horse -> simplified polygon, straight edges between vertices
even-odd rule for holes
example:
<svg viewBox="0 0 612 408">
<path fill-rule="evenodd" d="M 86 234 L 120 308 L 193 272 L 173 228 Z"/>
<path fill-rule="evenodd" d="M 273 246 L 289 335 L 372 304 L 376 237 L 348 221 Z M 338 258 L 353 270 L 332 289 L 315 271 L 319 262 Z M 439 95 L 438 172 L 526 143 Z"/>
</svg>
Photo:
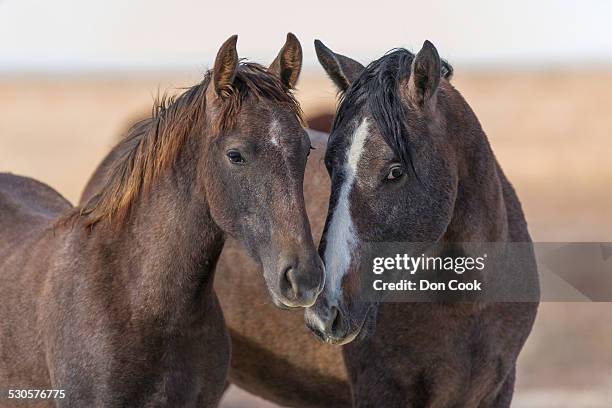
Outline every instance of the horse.
<svg viewBox="0 0 612 408">
<path fill-rule="evenodd" d="M 527 243 L 531 241 L 519 199 L 496 159 L 477 117 L 457 90 L 448 82 L 453 69 L 439 55 L 434 45 L 427 40 L 416 55 L 404 49 L 393 50 L 365 67 L 356 61 L 334 52 L 317 40 L 315 46 L 319 61 L 342 95 L 327 148 L 325 162 L 332 184 L 329 208 L 319 250 L 326 266 L 326 286 L 316 303 L 305 311 L 306 324 L 322 341 L 343 345 L 343 354 L 351 385 L 353 405 L 361 407 L 385 406 L 446 407 L 509 407 L 513 396 L 517 358 L 532 328 L 537 311 L 539 290 L 533 250 L 525 251 L 519 268 L 504 262 L 511 254 L 508 243 Z M 518 301 L 443 301 L 416 303 L 381 303 L 360 298 L 361 269 L 369 242 L 435 243 L 441 254 L 470 254 L 469 243 L 497 243 L 501 249 L 499 265 L 511 265 L 498 276 L 528 280 L 529 295 Z"/>
<path fill-rule="evenodd" d="M 516 358 L 531 329 L 537 310 L 536 302 L 492 304 L 481 310 L 458 304 L 411 303 L 371 305 L 369 320 L 376 314 L 375 326 L 356 310 L 345 311 L 348 304 L 338 302 L 342 313 L 331 322 L 324 307 L 330 294 L 332 277 L 328 276 L 325 289 L 314 308 L 307 312 L 306 320 L 318 334 L 313 337 L 303 325 L 303 316 L 297 311 L 278 311 L 264 301 L 265 287 L 258 277 L 258 266 L 248 258 L 240 243 L 230 240 L 224 248 L 215 284 L 232 339 L 232 357 L 229 380 L 247 391 L 282 405 L 319 408 L 362 406 L 478 406 L 472 399 L 486 393 L 481 406 L 508 406 L 512 395 Z M 378 112 L 397 112 L 388 128 L 400 123 L 409 123 L 411 131 L 406 133 L 406 142 L 424 146 L 413 162 L 426 187 L 434 182 L 447 183 L 449 195 L 420 196 L 428 205 L 416 203 L 406 198 L 404 189 L 413 188 L 400 161 L 380 178 L 400 178 L 394 193 L 383 196 L 356 190 L 346 197 L 356 234 L 373 229 L 387 229 L 391 223 L 409 219 L 414 228 L 402 229 L 399 235 L 381 238 L 388 241 L 417 239 L 403 233 L 425 231 L 424 221 L 442 223 L 440 240 L 502 240 L 531 241 L 518 198 L 497 162 L 475 114 L 450 82 L 454 69 L 427 44 L 416 66 L 414 55 L 405 51 L 384 56 L 367 69 L 357 61 L 333 52 L 316 41 L 317 56 L 344 96 L 339 108 L 345 118 L 337 122 L 332 136 L 310 131 L 314 148 L 307 165 L 304 189 L 306 204 L 314 236 L 321 236 L 328 210 L 327 229 L 321 247 L 323 256 L 328 252 L 330 228 L 342 187 L 340 174 L 353 132 L 345 134 L 348 119 L 348 112 L 365 116 L 373 128 L 367 134 L 357 172 L 358 180 L 367 180 L 380 162 L 376 152 L 395 155 L 373 119 L 364 112 L 364 101 L 351 98 L 351 87 L 360 78 L 371 93 L 361 95 L 381 102 Z M 349 294 L 351 278 L 356 278 L 354 268 L 337 281 L 343 289 L 338 295 Z M 447 170 L 425 178 L 427 167 L 443 161 Z M 405 85 L 412 85 L 416 101 L 425 96 L 423 105 L 412 106 Z M 341 346 L 316 343 L 321 334 L 324 340 L 335 339 L 340 344 L 353 337 L 353 342 Z M 370 212 L 369 206 L 385 205 L 384 198 L 393 211 Z M 385 98 L 376 98 L 378 91 L 393 95 L 394 106 L 388 106 Z M 326 274 L 338 273 L 328 258 Z M 425 79 L 426 88 L 415 87 L 416 79 Z M 423 128 L 414 129 L 417 125 L 434 127 L 434 134 Z M 278 341 L 287 333 L 291 333 L 291 341 Z M 377 77 L 391 87 L 378 87 Z M 457 162 L 446 162 L 452 152 Z M 423 64 L 426 55 L 432 56 L 430 62 Z M 434 124 L 444 124 L 442 133 Z M 433 68 L 425 75 L 422 67 Z M 332 170 L 331 183 L 326 166 Z M 362 188 L 359 181 L 352 188 Z M 244 267 L 234 268 L 236 261 Z"/>
<path fill-rule="evenodd" d="M 203 80 L 174 99 L 163 99 L 156 104 L 152 117 L 137 124 L 113 150 L 113 158 L 87 202 L 75 208 L 55 190 L 33 179 L 0 173 L 0 381 L 8 389 L 55 389 L 63 392 L 41 402 L 64 407 L 89 406 L 216 406 L 225 388 L 230 356 L 229 336 L 213 285 L 216 265 L 227 235 L 243 243 L 262 270 L 272 301 L 282 308 L 311 306 L 323 287 L 323 266 L 313 241 L 303 199 L 303 175 L 311 143 L 302 126 L 301 111 L 291 92 L 301 71 L 302 49 L 296 37 L 289 33 L 285 44 L 270 67 L 239 61 L 236 49 L 237 36 L 232 36 L 220 47 L 212 69 L 206 73 Z"/>
<path fill-rule="evenodd" d="M 261 267 L 238 240 L 227 237 L 216 268 L 214 288 L 219 298 L 231 339 L 232 354 L 229 381 L 255 394 L 285 406 L 341 407 L 350 405 L 350 393 L 343 361 L 339 348 L 322 346 L 304 325 L 303 313 L 298 309 L 282 309 L 268 301 L 267 290 Z M 304 181 L 304 197 L 313 237 L 320 237 L 328 205 L 329 178 L 323 165 L 323 160 L 328 134 L 307 129 L 312 148 L 306 167 Z M 86 204 L 104 182 L 107 169 L 117 158 L 119 152 L 115 149 L 108 154 L 98 166 L 81 194 L 80 203 Z M 287 333 L 291 333 L 291 341 L 287 337 Z"/>
</svg>

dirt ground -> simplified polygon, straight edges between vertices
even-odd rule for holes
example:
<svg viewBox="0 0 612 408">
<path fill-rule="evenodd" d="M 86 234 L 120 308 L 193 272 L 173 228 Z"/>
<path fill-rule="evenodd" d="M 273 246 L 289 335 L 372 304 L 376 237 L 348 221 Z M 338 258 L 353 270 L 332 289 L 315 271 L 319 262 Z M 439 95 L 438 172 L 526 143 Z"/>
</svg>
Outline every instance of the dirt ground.
<svg viewBox="0 0 612 408">
<path fill-rule="evenodd" d="M 466 98 L 480 119 L 501 164 L 521 198 L 534 241 L 612 241 L 612 72 L 498 73 L 469 72 L 457 74 L 453 82 Z M 118 78 L 86 77 L 0 77 L 0 170 L 33 177 L 48 183 L 74 203 L 92 171 L 130 121 L 149 112 L 153 97 L 159 90 L 174 89 L 195 83 L 197 77 L 186 75 L 132 75 Z M 526 408 L 547 407 L 609 407 L 612 402 L 612 303 L 543 303 L 534 330 L 520 358 L 517 389 L 513 406 Z M 335 91 L 319 70 L 303 74 L 298 95 L 307 115 L 332 109 L 335 103 Z M 221 407 L 274 407 L 233 388 L 225 397 Z"/>
</svg>

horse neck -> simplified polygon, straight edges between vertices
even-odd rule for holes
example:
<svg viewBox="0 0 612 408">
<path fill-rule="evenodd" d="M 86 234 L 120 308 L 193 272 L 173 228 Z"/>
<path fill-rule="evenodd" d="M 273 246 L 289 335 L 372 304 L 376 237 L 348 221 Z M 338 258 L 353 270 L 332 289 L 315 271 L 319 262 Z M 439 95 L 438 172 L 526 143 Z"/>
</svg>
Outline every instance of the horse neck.
<svg viewBox="0 0 612 408">
<path fill-rule="evenodd" d="M 451 131 L 462 144 L 458 149 L 458 174 L 457 193 L 453 215 L 444 238 L 445 242 L 503 242 L 508 240 L 508 221 L 502 181 L 503 175 L 484 132 L 478 120 L 465 101 L 467 112 L 461 120 L 455 118 L 447 119 L 447 123 L 457 123 L 462 124 Z"/>
<path fill-rule="evenodd" d="M 182 319 L 186 313 L 206 309 L 197 307 L 199 303 L 211 301 L 215 266 L 224 244 L 224 235 L 211 217 L 203 187 L 198 185 L 195 179 L 199 157 L 190 153 L 199 149 L 186 147 L 186 152 L 180 154 L 175 165 L 159 176 L 148 192 L 135 201 L 129 215 L 120 228 L 101 225 L 94 226 L 90 240 L 95 258 L 106 264 L 110 271 L 102 271 L 103 275 L 109 272 L 115 274 L 116 281 L 126 288 L 130 306 L 144 314 L 143 318 Z"/>
</svg>

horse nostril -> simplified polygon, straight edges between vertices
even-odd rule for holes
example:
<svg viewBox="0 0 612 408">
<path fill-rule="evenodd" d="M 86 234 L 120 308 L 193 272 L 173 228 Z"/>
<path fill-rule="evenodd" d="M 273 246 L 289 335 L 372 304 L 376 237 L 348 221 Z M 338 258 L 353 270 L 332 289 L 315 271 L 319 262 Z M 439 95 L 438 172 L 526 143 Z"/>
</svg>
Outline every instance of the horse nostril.
<svg viewBox="0 0 612 408">
<path fill-rule="evenodd" d="M 294 266 L 290 266 L 286 268 L 283 274 L 283 281 L 285 288 L 283 288 L 291 294 L 290 298 L 297 298 L 299 289 L 296 274 L 296 270 Z"/>
<path fill-rule="evenodd" d="M 329 331 L 333 334 L 337 334 L 341 329 L 342 323 L 342 315 L 338 307 L 334 306 L 332 306 L 330 310 L 330 317 L 328 321 L 329 326 L 328 327 Z"/>
<path fill-rule="evenodd" d="M 282 300 L 285 305 L 291 307 L 308 307 L 313 305 L 319 293 L 319 280 L 314 277 L 312 269 L 308 263 L 298 259 L 289 259 L 284 262 L 279 270 L 278 279 L 278 283 Z"/>
</svg>

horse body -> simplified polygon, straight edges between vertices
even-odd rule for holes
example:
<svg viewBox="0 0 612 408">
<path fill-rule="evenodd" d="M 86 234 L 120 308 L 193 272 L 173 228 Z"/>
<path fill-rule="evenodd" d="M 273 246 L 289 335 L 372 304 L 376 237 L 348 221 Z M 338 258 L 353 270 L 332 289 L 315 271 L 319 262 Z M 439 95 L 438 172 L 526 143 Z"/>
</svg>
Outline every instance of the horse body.
<svg viewBox="0 0 612 408">
<path fill-rule="evenodd" d="M 332 192 L 325 230 L 319 249 L 324 258 L 328 283 L 314 306 L 306 310 L 306 323 L 316 335 L 326 342 L 342 344 L 355 406 L 476 407 L 508 407 L 512 398 L 516 361 L 535 321 L 539 288 L 534 254 L 528 245 L 531 241 L 519 200 L 500 167 L 476 116 L 467 103 L 448 81 L 453 70 L 438 54 L 433 44 L 427 41 L 416 55 L 404 49 L 396 49 L 365 67 L 347 57 L 334 53 L 317 40 L 315 44 L 320 63 L 343 94 L 327 149 L 326 164 L 332 180 Z M 525 293 L 516 291 L 508 298 L 467 298 L 458 302 L 444 298 L 432 298 L 426 303 L 382 303 L 364 300 L 359 297 L 361 256 L 367 244 L 390 242 L 418 243 L 439 255 L 452 257 L 472 255 L 473 243 L 496 243 L 495 258 L 483 274 L 495 287 L 499 278 L 518 285 Z M 512 243 L 525 243 L 529 249 L 518 258 L 513 256 Z"/>
<path fill-rule="evenodd" d="M 50 188 L 31 180 L 4 174 L 0 180 L 0 194 L 3 204 L 10 200 L 13 208 L 3 205 L 0 212 L 20 220 L 15 227 L 2 230 L 1 242 L 14 242 L 0 262 L 2 286 L 2 315 L 12 317 L 3 321 L 0 332 L 3 353 L 0 370 L 0 382 L 17 389 L 66 389 L 65 406 L 149 406 L 161 403 L 176 406 L 214 406 L 220 397 L 227 371 L 229 356 L 229 339 L 218 302 L 212 290 L 214 266 L 223 242 L 220 231 L 205 227 L 207 222 L 203 219 L 196 236 L 189 236 L 162 217 L 159 222 L 160 233 L 144 231 L 137 220 L 128 230 L 117 232 L 99 228 L 88 231 L 69 225 L 57 225 L 58 207 L 71 210 L 66 202 L 50 195 Z M 181 255 L 195 260 L 192 265 L 175 263 L 176 252 L 166 246 L 164 238 L 177 243 Z M 169 212 L 185 213 L 185 209 L 166 203 Z M 172 195 L 160 194 L 160 200 L 170 199 Z M 206 242 L 196 248 L 194 242 Z"/>
<path fill-rule="evenodd" d="M 1 294 L 0 315 L 10 317 L 0 320 L 0 336 L 3 340 L 0 349 L 0 381 L 3 385 L 20 384 L 21 378 L 28 378 L 32 386 L 39 388 L 49 388 L 50 381 L 46 367 L 39 363 L 44 360 L 44 345 L 36 328 L 40 309 L 39 301 L 42 297 L 45 289 L 45 266 L 49 261 L 47 256 L 36 248 L 49 247 L 45 237 L 53 234 L 53 221 L 58 214 L 71 208 L 70 204 L 56 192 L 47 186 L 34 180 L 9 174 L 1 173 L 0 178 L 0 251 L 0 290 Z"/>
<path fill-rule="evenodd" d="M 269 293 L 276 304 L 291 307 L 311 305 L 322 287 L 322 266 L 313 243 L 304 206 L 302 188 L 304 169 L 310 143 L 300 123 L 300 110 L 290 92 L 301 67 L 301 47 L 292 34 L 269 69 L 256 64 L 239 62 L 234 35 L 220 48 L 214 67 L 202 81 L 172 101 L 158 103 L 152 117 L 137 124 L 110 154 L 87 200 L 75 209 L 48 186 L 22 177 L 0 174 L 0 298 L 0 383 L 13 389 L 64 389 L 65 397 L 41 402 L 69 407 L 95 406 L 116 407 L 216 407 L 225 387 L 230 355 L 229 337 L 213 284 L 215 267 L 228 233 L 244 244 L 263 267 Z M 272 201 L 272 205 L 251 198 L 264 194 Z"/>
</svg>

